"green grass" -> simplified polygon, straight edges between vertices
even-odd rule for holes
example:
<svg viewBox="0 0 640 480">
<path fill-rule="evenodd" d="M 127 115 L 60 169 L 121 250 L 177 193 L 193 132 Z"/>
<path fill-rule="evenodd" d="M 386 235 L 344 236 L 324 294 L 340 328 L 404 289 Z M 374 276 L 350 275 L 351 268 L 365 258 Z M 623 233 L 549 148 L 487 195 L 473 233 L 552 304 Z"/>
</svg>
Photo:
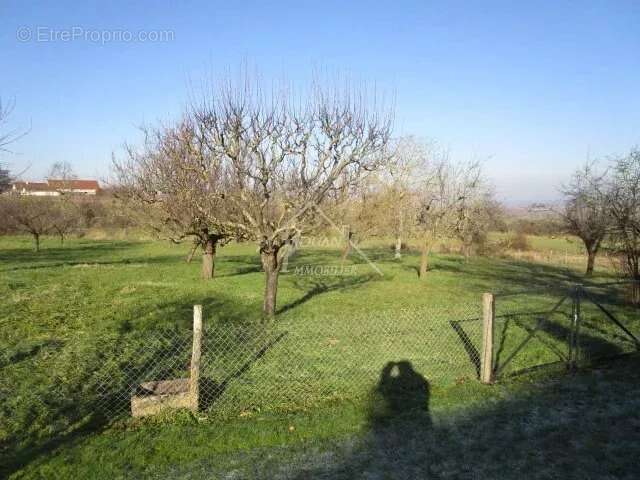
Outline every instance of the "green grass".
<svg viewBox="0 0 640 480">
<path fill-rule="evenodd" d="M 526 236 L 532 250 L 544 252 L 550 251 L 554 251 L 558 253 L 579 254 L 585 254 L 583 242 L 578 237 L 571 235 L 545 236 L 531 235 Z M 490 241 L 498 242 L 506 240 L 512 237 L 514 233 L 508 233 L 492 232 L 489 236 Z"/>
<path fill-rule="evenodd" d="M 407 426 L 404 412 L 378 424 L 371 417 L 372 392 L 387 361 L 407 360 L 430 384 L 429 439 L 415 454 L 421 456 L 438 442 L 465 455 L 464 441 L 454 433 L 467 427 L 484 439 L 474 422 L 496 426 L 502 410 L 520 412 L 531 401 L 543 409 L 563 400 L 531 374 L 493 387 L 478 385 L 472 349 L 478 350 L 480 297 L 484 291 L 503 292 L 553 287 L 550 294 L 498 298 L 498 337 L 503 361 L 525 336 L 536 315 L 509 317 L 513 312 L 549 310 L 560 294 L 559 286 L 582 280 L 578 272 L 570 268 L 503 259 L 475 258 L 467 261 L 456 255 L 435 255 L 426 282 L 417 280 L 418 253 L 410 252 L 400 261 L 393 260 L 391 248 L 381 245 L 366 248 L 366 254 L 383 273 L 382 277 L 354 252 L 349 262 L 354 274 L 329 276 L 295 275 L 296 267 L 307 265 L 340 265 L 338 250 L 304 248 L 289 262 L 289 271 L 281 276 L 278 300 L 278 322 L 265 327 L 260 318 L 264 278 L 254 245 L 230 245 L 220 250 L 214 281 L 199 281 L 199 262 L 185 263 L 188 247 L 155 242 L 71 240 L 61 249 L 53 239 L 44 241 L 41 253 L 32 253 L 28 237 L 0 238 L 0 336 L 2 344 L 0 366 L 0 472 L 26 478 L 177 476 L 195 478 L 238 469 L 251 478 L 252 467 L 277 474 L 304 475 L 287 468 L 302 462 L 316 475 L 337 476 L 364 468 L 362 462 L 388 469 L 377 442 L 388 436 L 392 444 L 418 438 L 422 431 L 409 428 L 407 439 L 399 438 L 397 425 Z M 167 349 L 167 343 L 149 341 L 161 330 L 188 341 L 192 304 L 203 303 L 211 348 L 222 351 L 214 340 L 225 334 L 225 344 L 235 347 L 206 364 L 205 375 L 213 379 L 233 378 L 214 406 L 196 417 L 185 413 L 143 421 L 97 416 L 92 397 L 96 373 L 117 384 L 123 359 L 139 360 L 141 344 L 150 357 Z M 509 364 L 506 374 L 560 359 L 557 352 L 547 344 L 562 348 L 566 309 L 542 335 L 545 343 L 535 340 Z M 598 348 L 615 343 L 609 327 L 592 307 L 584 307 L 591 326 L 584 338 Z M 279 333 L 287 334 L 238 374 L 238 351 L 245 354 Z M 598 290 L 596 294 L 615 300 L 611 306 L 627 323 L 637 320 L 619 298 Z M 566 402 L 591 388 L 589 375 L 571 381 Z M 442 446 L 432 468 L 462 472 L 449 464 Z M 231 333 L 240 331 L 259 339 L 249 346 Z M 621 389 L 617 369 L 607 381 Z M 461 333 L 452 328 L 450 320 L 460 320 Z M 331 456 L 331 466 L 321 465 L 325 455 Z M 163 375 L 178 376 L 179 370 L 165 370 Z M 620 399 L 620 410 L 632 408 Z"/>
</svg>

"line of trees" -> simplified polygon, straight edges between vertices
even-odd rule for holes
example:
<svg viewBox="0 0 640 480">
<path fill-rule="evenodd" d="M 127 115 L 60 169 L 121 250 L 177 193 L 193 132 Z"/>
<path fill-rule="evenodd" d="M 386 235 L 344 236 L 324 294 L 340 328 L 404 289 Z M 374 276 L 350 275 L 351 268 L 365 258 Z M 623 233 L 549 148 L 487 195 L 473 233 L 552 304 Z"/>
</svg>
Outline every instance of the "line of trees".
<svg viewBox="0 0 640 480">
<path fill-rule="evenodd" d="M 325 90 L 315 85 L 306 101 L 297 102 L 283 90 L 266 96 L 258 84 L 248 81 L 241 85 L 224 83 L 199 103 L 191 106 L 176 126 L 147 132 L 145 145 L 139 150 L 129 149 L 127 158 L 114 164 L 121 196 L 128 204 L 143 211 L 158 232 L 162 232 L 176 242 L 190 236 L 202 239 L 204 277 L 213 276 L 213 254 L 219 241 L 229 238 L 248 239 L 257 243 L 265 278 L 263 313 L 268 317 L 275 315 L 278 281 L 287 245 L 318 222 L 317 210 L 333 192 L 358 183 L 363 174 L 377 169 L 384 164 L 391 132 L 391 115 L 369 102 L 365 95 L 348 89 Z"/>
<path fill-rule="evenodd" d="M 81 217 L 78 203 L 62 198 L 46 198 L 29 196 L 25 197 L 10 195 L 3 198 L 0 204 L 0 214 L 4 219 L 3 229 L 7 232 L 20 232 L 30 234 L 33 239 L 34 251 L 40 252 L 40 241 L 42 236 L 50 234 L 55 235 L 59 238 L 62 247 L 66 237 L 77 230 L 80 226 Z"/>
<path fill-rule="evenodd" d="M 392 139 L 392 114 L 361 92 L 350 89 L 324 89 L 314 84 L 306 100 L 296 100 L 283 89 L 266 95 L 258 83 L 247 81 L 241 84 L 223 83 L 187 109 L 175 125 L 144 129 L 145 140 L 140 147 L 128 147 L 125 158 L 113 161 L 118 197 L 154 232 L 177 243 L 190 239 L 202 252 L 202 277 L 213 278 L 216 249 L 231 240 L 246 240 L 256 242 L 265 276 L 263 314 L 268 317 L 275 315 L 279 274 L 288 251 L 302 235 L 327 227 L 327 222 L 343 227 L 345 240 L 344 259 L 348 256 L 352 246 L 368 235 L 385 233 L 396 238 L 395 256 L 400 258 L 403 242 L 412 234 L 418 232 L 423 236 L 423 256 L 420 277 L 425 278 L 429 251 L 436 240 L 448 235 L 458 236 L 470 254 L 472 243 L 482 236 L 495 203 L 478 163 L 454 164 L 447 155 L 412 138 Z"/>
<path fill-rule="evenodd" d="M 64 245 L 66 239 L 73 235 L 83 235 L 90 229 L 94 228 L 111 230 L 135 227 L 135 220 L 123 212 L 121 207 L 109 193 L 104 193 L 97 197 L 82 197 L 71 194 L 55 197 L 24 196 L 5 193 L 0 196 L 0 234 L 26 234 L 32 236 L 34 251 L 40 251 L 42 236 L 55 236 L 59 239 L 60 247 Z"/>
<path fill-rule="evenodd" d="M 419 278 L 426 279 L 429 254 L 435 242 L 452 237 L 460 239 L 466 256 L 484 237 L 497 208 L 479 163 L 451 163 L 446 152 L 412 137 L 392 138 L 392 113 L 363 92 L 348 88 L 325 89 L 314 84 L 305 100 L 295 99 L 284 89 L 266 94 L 258 83 L 246 80 L 243 84 L 223 83 L 189 106 L 176 124 L 144 129 L 144 142 L 138 146 L 128 146 L 124 158 L 114 160 L 115 193 L 134 225 L 142 226 L 173 242 L 193 241 L 192 257 L 197 248 L 202 251 L 202 277 L 209 280 L 214 276 L 216 251 L 231 240 L 256 242 L 265 274 L 264 316 L 275 315 L 279 275 L 288 253 L 303 235 L 338 227 L 344 232 L 343 261 L 357 242 L 374 235 L 395 238 L 394 256 L 400 259 L 408 238 L 420 236 L 422 255 Z M 39 251 L 41 235 L 57 234 L 62 245 L 66 236 L 88 225 L 88 200 L 65 195 L 54 198 L 24 197 L 3 194 L 0 203 L 4 231 L 32 234 L 35 249 Z M 49 176 L 71 181 L 74 176 L 69 164 L 56 164 Z"/>
<path fill-rule="evenodd" d="M 61 195 L 53 197 L 25 196 L 6 191 L 0 196 L 0 233 L 5 234 L 21 233 L 31 235 L 33 239 L 33 245 L 36 252 L 40 251 L 41 238 L 46 235 L 57 236 L 62 247 L 66 238 L 73 234 L 81 234 L 86 230 L 95 226 L 108 227 L 120 227 L 132 224 L 132 220 L 121 213 L 108 191 L 96 197 L 85 197 L 63 192 L 70 190 L 70 183 L 77 178 L 71 165 L 66 162 L 56 162 L 49 169 L 48 178 L 55 179 L 61 182 Z M 14 177 L 9 170 L 5 168 L 9 186 Z M 0 178 L 4 170 L 0 169 Z"/>
<path fill-rule="evenodd" d="M 361 193 L 359 197 L 352 195 L 349 202 L 338 203 L 346 213 L 339 212 L 332 218 L 341 218 L 348 225 L 344 254 L 348 252 L 349 243 L 362 240 L 367 236 L 394 237 L 394 258 L 401 258 L 403 245 L 411 238 L 419 238 L 421 254 L 418 276 L 422 279 L 426 278 L 429 267 L 429 256 L 434 246 L 439 242 L 455 238 L 461 242 L 463 254 L 468 257 L 476 250 L 481 250 L 489 230 L 503 213 L 501 207 L 495 199 L 490 185 L 484 176 L 480 162 L 453 162 L 445 151 L 432 144 L 426 144 L 411 136 L 395 139 L 386 163 L 375 175 L 367 179 L 366 184 L 355 190 Z"/>
</svg>

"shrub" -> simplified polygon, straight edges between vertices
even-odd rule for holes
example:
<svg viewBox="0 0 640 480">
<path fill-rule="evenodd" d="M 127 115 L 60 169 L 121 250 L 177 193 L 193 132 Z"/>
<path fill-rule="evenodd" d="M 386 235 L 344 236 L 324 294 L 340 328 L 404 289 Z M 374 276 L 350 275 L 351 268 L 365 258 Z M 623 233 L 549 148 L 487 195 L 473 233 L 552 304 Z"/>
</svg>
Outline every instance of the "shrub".
<svg viewBox="0 0 640 480">
<path fill-rule="evenodd" d="M 451 249 L 449 245 L 449 244 L 443 242 L 442 244 L 441 242 L 439 249 L 438 248 L 439 253 L 445 254 L 449 254 L 451 253 Z"/>
<path fill-rule="evenodd" d="M 405 252 L 409 250 L 410 248 L 410 246 L 405 242 L 401 242 L 401 251 Z M 395 243 L 394 243 L 389 246 L 390 250 L 395 251 L 396 247 Z"/>
<path fill-rule="evenodd" d="M 517 231 L 509 240 L 509 248 L 515 250 L 522 251 L 526 251 L 530 249 L 529 241 L 526 234 L 522 231 Z"/>
</svg>

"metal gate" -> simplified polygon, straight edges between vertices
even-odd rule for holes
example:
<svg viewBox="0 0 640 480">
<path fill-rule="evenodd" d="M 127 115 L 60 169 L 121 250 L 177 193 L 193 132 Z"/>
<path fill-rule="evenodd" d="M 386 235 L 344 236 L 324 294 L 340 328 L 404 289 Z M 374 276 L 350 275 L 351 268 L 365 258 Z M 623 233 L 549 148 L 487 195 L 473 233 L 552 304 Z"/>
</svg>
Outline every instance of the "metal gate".
<svg viewBox="0 0 640 480">
<path fill-rule="evenodd" d="M 520 292 L 516 294 L 495 295 L 496 309 L 494 320 L 493 378 L 498 379 L 518 374 L 542 367 L 558 366 L 570 369 L 593 365 L 601 360 L 640 350 L 640 306 L 638 302 L 639 287 L 636 283 L 621 282 L 603 284 L 577 285 L 534 292 Z"/>
</svg>

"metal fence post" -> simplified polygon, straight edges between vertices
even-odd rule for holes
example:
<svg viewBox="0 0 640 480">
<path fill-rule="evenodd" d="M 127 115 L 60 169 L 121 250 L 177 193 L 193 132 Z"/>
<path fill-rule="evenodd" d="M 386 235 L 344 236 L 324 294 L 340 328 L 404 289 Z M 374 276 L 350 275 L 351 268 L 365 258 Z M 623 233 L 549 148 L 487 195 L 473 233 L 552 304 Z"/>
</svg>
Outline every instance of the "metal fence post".
<svg viewBox="0 0 640 480">
<path fill-rule="evenodd" d="M 572 307 L 571 316 L 569 320 L 569 329 L 568 348 L 567 367 L 568 371 L 573 369 L 573 357 L 574 343 L 575 329 L 574 327 L 576 311 L 575 290 L 574 290 L 571 297 L 572 301 Z"/>
<path fill-rule="evenodd" d="M 572 296 L 573 300 L 572 305 L 572 312 L 569 345 L 569 369 L 573 371 L 577 368 L 578 358 L 579 335 L 581 294 L 581 285 L 576 285 Z"/>
<path fill-rule="evenodd" d="M 199 386 L 201 350 L 202 338 L 202 305 L 194 305 L 193 312 L 193 341 L 190 374 L 189 389 L 191 404 L 191 408 L 194 412 L 198 410 L 199 402 Z"/>
<path fill-rule="evenodd" d="M 495 301 L 493 293 L 483 293 L 483 346 L 481 362 L 480 379 L 481 383 L 489 384 L 493 382 L 493 344 L 494 330 L 495 308 Z"/>
<path fill-rule="evenodd" d="M 581 307 L 582 285 L 577 285 L 576 288 L 575 305 L 575 309 L 574 320 L 575 326 L 573 354 L 574 355 L 573 368 L 577 368 L 579 360 L 580 327 L 581 319 Z"/>
</svg>

